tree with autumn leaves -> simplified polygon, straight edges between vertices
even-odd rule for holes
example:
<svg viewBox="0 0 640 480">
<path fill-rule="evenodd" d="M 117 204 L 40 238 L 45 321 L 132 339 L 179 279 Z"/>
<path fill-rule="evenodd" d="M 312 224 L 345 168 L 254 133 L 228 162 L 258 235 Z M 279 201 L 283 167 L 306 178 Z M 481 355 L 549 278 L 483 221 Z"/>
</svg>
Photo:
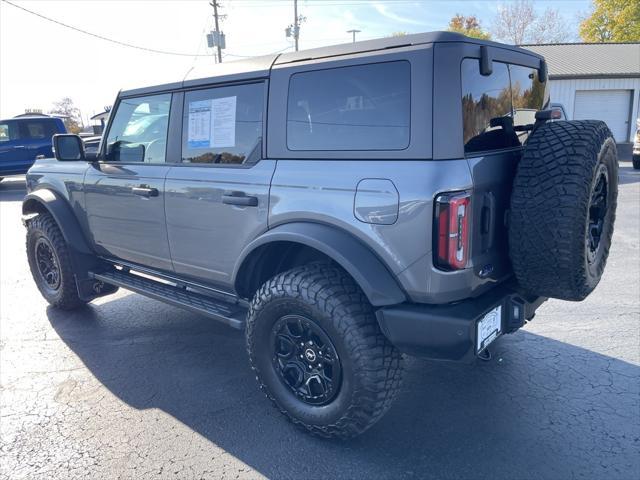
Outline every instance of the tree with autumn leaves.
<svg viewBox="0 0 640 480">
<path fill-rule="evenodd" d="M 475 15 L 467 16 L 456 14 L 449 22 L 448 30 L 454 32 L 460 33 L 470 37 L 485 39 L 490 39 L 491 35 L 482 29 L 479 19 Z"/>
<path fill-rule="evenodd" d="M 542 11 L 536 9 L 532 0 L 515 0 L 499 4 L 496 15 L 488 30 L 482 28 L 480 21 L 476 15 L 467 16 L 457 13 L 450 21 L 447 30 L 482 39 L 492 39 L 517 45 L 535 43 L 559 43 L 577 40 L 572 35 L 568 23 L 558 10 L 550 7 Z M 583 42 L 640 42 L 640 0 L 592 0 L 592 10 L 580 21 L 579 34 Z"/>
</svg>

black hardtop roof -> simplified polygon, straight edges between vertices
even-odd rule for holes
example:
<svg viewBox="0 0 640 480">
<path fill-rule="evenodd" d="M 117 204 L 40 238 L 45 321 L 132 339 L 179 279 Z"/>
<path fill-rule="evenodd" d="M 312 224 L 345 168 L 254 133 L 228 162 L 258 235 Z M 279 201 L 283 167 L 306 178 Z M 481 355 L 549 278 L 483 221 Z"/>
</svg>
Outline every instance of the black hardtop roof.
<svg viewBox="0 0 640 480">
<path fill-rule="evenodd" d="M 159 92 L 188 87 L 218 83 L 264 78 L 268 77 L 272 66 L 293 63 L 302 61 L 326 58 L 425 44 L 452 42 L 460 42 L 471 43 L 515 50 L 535 56 L 542 59 L 542 55 L 510 45 L 468 37 L 458 33 L 438 31 L 389 37 L 352 43 L 347 43 L 281 54 L 273 54 L 218 64 L 205 69 L 189 70 L 182 81 L 161 85 L 121 91 L 119 96 L 129 96 Z"/>
</svg>

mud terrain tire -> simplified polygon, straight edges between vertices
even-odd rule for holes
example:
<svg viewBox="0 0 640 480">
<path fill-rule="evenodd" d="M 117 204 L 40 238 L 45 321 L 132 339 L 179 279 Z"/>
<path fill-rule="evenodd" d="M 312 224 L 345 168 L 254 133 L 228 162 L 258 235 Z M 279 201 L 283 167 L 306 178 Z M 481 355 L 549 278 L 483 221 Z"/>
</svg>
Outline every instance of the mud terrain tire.
<svg viewBox="0 0 640 480">
<path fill-rule="evenodd" d="M 509 251 L 515 275 L 523 290 L 534 295 L 577 301 L 584 299 L 596 287 L 603 273 L 611 244 L 615 218 L 618 186 L 618 166 L 616 146 L 611 133 L 603 121 L 581 121 L 548 122 L 533 132 L 526 145 L 515 176 L 509 218 Z"/>
</svg>

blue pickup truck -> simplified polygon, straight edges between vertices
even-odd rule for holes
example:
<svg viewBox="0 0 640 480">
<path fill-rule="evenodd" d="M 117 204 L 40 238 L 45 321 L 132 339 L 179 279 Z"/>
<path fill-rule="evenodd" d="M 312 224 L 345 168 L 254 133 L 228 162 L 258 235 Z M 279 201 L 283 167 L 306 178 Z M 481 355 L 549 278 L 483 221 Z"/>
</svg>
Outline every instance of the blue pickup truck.
<svg viewBox="0 0 640 480">
<path fill-rule="evenodd" d="M 67 132 L 63 122 L 59 117 L 35 116 L 24 116 L 0 121 L 0 181 L 4 177 L 12 175 L 25 174 L 38 156 L 52 157 L 52 135 Z"/>
</svg>

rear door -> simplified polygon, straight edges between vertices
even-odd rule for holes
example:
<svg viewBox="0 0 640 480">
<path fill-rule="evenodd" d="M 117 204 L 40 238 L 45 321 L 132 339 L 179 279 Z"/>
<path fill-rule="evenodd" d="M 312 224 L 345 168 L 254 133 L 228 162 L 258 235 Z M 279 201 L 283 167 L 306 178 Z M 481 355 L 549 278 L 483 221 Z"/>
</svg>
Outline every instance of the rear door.
<svg viewBox="0 0 640 480">
<path fill-rule="evenodd" d="M 170 271 L 172 267 L 167 237 L 164 212 L 164 181 L 169 168 L 166 158 L 170 110 L 172 93 L 119 99 L 107 133 L 100 161 L 94 162 L 85 177 L 85 201 L 88 221 L 96 248 L 101 254 L 153 268 Z"/>
<path fill-rule="evenodd" d="M 267 228 L 267 220 L 270 183 L 276 161 L 263 159 L 264 117 L 267 81 L 259 81 L 188 91 L 183 95 L 181 162 L 170 169 L 166 181 L 166 209 L 167 231 L 175 272 L 228 289 L 234 264 L 244 246 Z"/>
<path fill-rule="evenodd" d="M 522 153 L 522 145 L 526 143 L 535 112 L 548 103 L 548 95 L 546 85 L 538 80 L 539 58 L 508 49 L 489 48 L 492 59 L 492 73 L 485 75 L 480 74 L 480 49 L 474 45 L 468 45 L 459 54 L 458 59 L 450 58 L 454 74 L 460 76 L 459 91 L 454 93 L 461 101 L 462 146 L 473 178 L 473 230 L 471 242 L 472 265 L 476 274 L 483 278 L 501 279 L 509 274 L 511 269 L 508 257 L 507 234 L 505 216 L 509 206 L 512 185 L 518 163 Z M 434 110 L 434 115 L 442 115 L 442 110 Z"/>
<path fill-rule="evenodd" d="M 24 119 L 19 122 L 20 126 L 20 135 L 23 141 L 25 147 L 27 168 L 35 161 L 36 157 L 41 155 L 49 158 L 53 156 L 52 147 L 52 138 L 54 134 L 58 133 L 54 119 L 46 118 L 41 119 L 37 118 L 31 119 Z"/>
</svg>

